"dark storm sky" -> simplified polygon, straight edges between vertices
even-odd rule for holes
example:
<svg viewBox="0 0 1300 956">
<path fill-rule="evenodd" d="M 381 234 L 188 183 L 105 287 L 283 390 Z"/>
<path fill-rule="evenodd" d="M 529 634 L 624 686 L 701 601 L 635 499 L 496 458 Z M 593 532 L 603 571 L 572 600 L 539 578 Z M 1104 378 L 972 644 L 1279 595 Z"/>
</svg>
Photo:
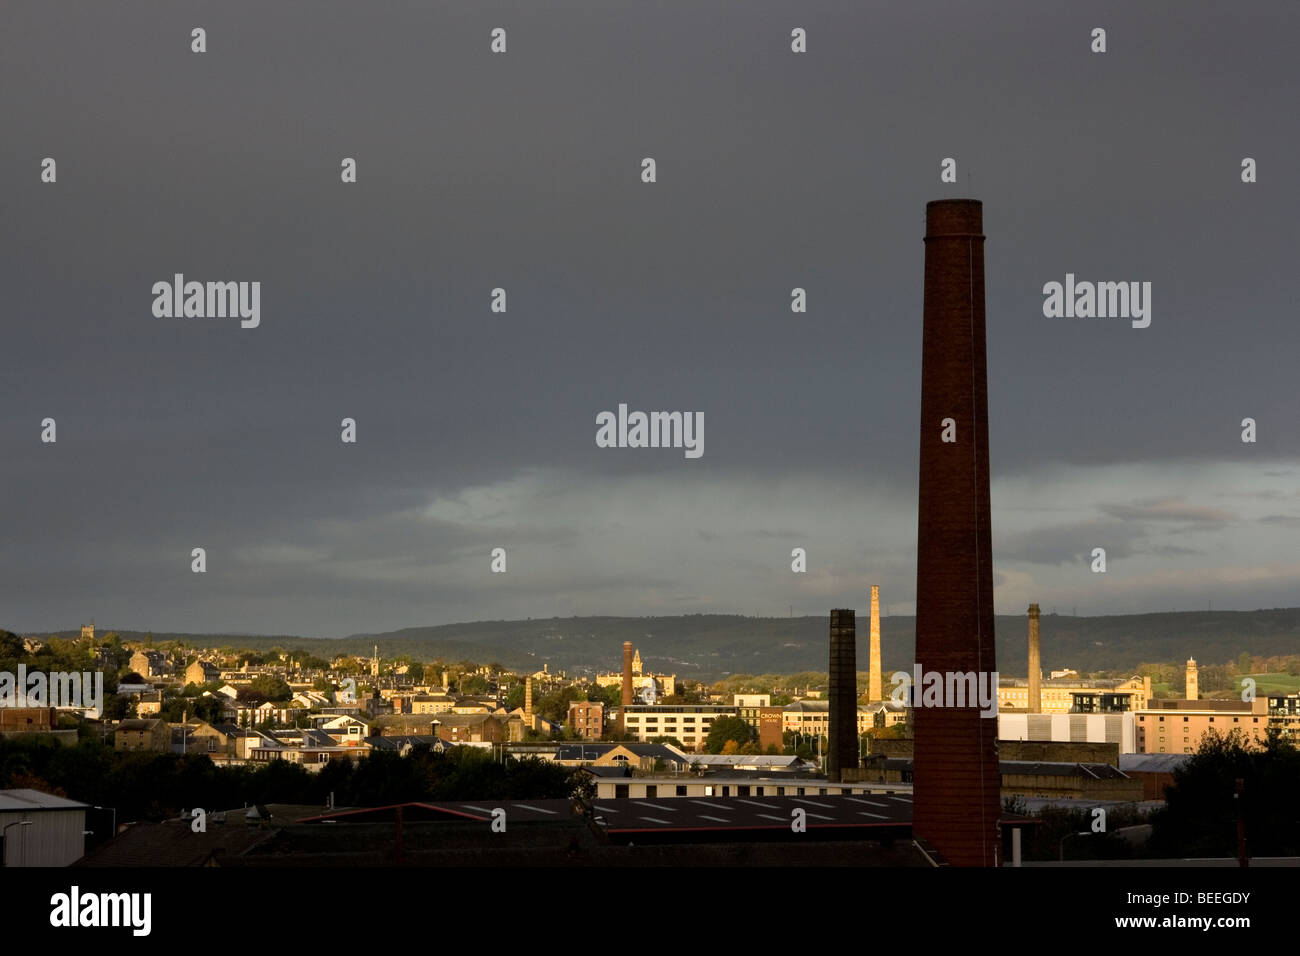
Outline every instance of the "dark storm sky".
<svg viewBox="0 0 1300 956">
<path fill-rule="evenodd" d="M 918 3 L 881 6 L 837 2 L 559 3 L 9 3 L 0 8 L 0 273 L 4 401 L 0 406 L 0 626 L 23 632 L 79 625 L 333 635 L 480 618 L 715 611 L 765 615 L 863 605 L 872 582 L 895 614 L 914 608 L 924 205 L 929 199 L 970 196 L 984 201 L 997 610 L 1017 614 L 1029 602 L 1087 613 L 1295 605 L 1300 587 L 1300 401 L 1298 397 L 1300 8 L 1293 3 Z M 703 411 L 705 451 L 596 448 L 594 416 L 623 402 L 633 409 Z M 1044 318 L 1042 286 L 1070 272 L 1082 280 L 1152 282 L 1152 321 Z M 261 281 L 261 320 L 154 318 L 152 284 L 180 272 L 188 279 Z M 359 183 L 340 183 L 341 158 L 356 157 Z M 358 444 L 339 442 L 341 418 L 358 420 Z M 790 313 L 792 287 L 807 288 L 808 314 Z M 791 548 L 808 549 L 808 574 L 790 572 Z M 938 181 L 943 157 L 958 160 L 958 184 Z M 1091 548 L 1107 548 L 1107 574 L 1089 571 Z M 508 30 L 508 53 L 488 51 L 494 26 Z M 494 286 L 508 290 L 508 313 L 488 311 Z M 191 548 L 207 549 L 208 573 L 190 573 Z M 807 29 L 808 53 L 789 52 L 792 28 Z M 1259 182 L 1241 183 L 1241 158 L 1257 159 Z M 507 574 L 489 572 L 492 548 L 507 549 Z M 206 28 L 208 53 L 190 52 L 192 27 Z M 645 156 L 657 159 L 658 183 L 639 182 Z M 39 181 L 44 157 L 57 159 L 57 184 Z M 1107 53 L 1089 52 L 1095 26 L 1107 29 Z M 1258 443 L 1239 440 L 1245 416 L 1258 421 Z M 57 420 L 57 444 L 39 441 L 44 417 Z"/>
</svg>

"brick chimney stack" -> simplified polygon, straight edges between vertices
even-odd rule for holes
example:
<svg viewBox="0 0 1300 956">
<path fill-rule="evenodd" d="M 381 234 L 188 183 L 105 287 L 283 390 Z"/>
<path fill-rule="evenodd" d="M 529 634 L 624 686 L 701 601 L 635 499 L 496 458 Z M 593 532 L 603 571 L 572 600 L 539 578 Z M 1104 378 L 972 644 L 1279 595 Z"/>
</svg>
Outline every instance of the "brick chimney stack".
<svg viewBox="0 0 1300 956">
<path fill-rule="evenodd" d="M 1041 671 L 1039 623 L 1040 613 L 1039 605 L 1035 603 L 1028 606 L 1028 713 L 1041 713 Z"/>
<path fill-rule="evenodd" d="M 989 482 L 988 412 L 982 205 L 978 200 L 951 199 L 928 202 L 926 212 L 918 516 L 916 662 L 925 672 L 976 672 L 979 681 L 992 680 L 996 671 Z M 950 865 L 991 867 L 999 864 L 1001 802 L 996 719 L 968 706 L 914 707 L 914 835 L 927 841 Z"/>
</svg>

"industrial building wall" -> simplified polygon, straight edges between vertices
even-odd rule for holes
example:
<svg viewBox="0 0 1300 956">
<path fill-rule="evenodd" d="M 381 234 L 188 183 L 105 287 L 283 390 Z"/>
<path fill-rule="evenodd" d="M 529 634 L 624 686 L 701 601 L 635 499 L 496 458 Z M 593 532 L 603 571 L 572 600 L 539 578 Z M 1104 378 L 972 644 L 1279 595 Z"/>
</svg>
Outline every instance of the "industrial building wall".
<svg viewBox="0 0 1300 956">
<path fill-rule="evenodd" d="M 5 866 L 34 866 L 57 867 L 69 865 L 84 855 L 85 809 L 0 812 L 0 828 L 27 819 L 33 822 L 31 826 L 14 826 L 8 830 L 3 849 Z"/>
<path fill-rule="evenodd" d="M 1133 713 L 1109 714 L 1041 714 L 1001 713 L 997 716 L 999 740 L 1008 740 L 1111 743 L 1117 743 L 1121 754 L 1136 753 L 1136 725 Z"/>
</svg>

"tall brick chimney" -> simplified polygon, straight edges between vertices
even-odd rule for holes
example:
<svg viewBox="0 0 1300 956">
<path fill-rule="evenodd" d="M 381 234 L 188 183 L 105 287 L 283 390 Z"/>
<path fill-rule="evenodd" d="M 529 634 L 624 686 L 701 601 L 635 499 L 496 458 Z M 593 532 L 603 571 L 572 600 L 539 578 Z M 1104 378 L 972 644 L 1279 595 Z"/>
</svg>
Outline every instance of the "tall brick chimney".
<svg viewBox="0 0 1300 956">
<path fill-rule="evenodd" d="M 1189 658 L 1186 664 L 1186 699 L 1192 701 L 1199 699 L 1199 691 L 1198 670 L 1197 661 L 1193 658 Z"/>
<path fill-rule="evenodd" d="M 883 700 L 882 683 L 882 671 L 880 638 L 879 585 L 871 585 L 870 623 L 869 666 L 868 699 L 871 703 Z"/>
<path fill-rule="evenodd" d="M 1028 713 L 1041 714 L 1041 671 L 1039 623 L 1040 607 L 1035 603 L 1028 606 Z"/>
<path fill-rule="evenodd" d="M 857 736 L 856 637 L 855 613 L 853 609 L 836 609 L 831 611 L 830 628 L 828 742 L 826 770 L 828 781 L 840 781 L 842 769 L 857 768 L 859 764 L 859 744 Z"/>
<path fill-rule="evenodd" d="M 629 641 L 624 641 L 623 647 L 622 707 L 627 707 L 633 703 L 633 644 Z"/>
<path fill-rule="evenodd" d="M 926 211 L 918 526 L 916 661 L 925 672 L 976 672 L 982 684 L 996 671 L 990 513 L 987 380 L 982 204 L 973 199 L 930 201 Z M 997 866 L 999 853 L 1000 782 L 996 717 L 982 717 L 978 706 L 915 707 L 914 832 L 954 866 Z"/>
<path fill-rule="evenodd" d="M 525 716 L 531 718 L 533 711 L 533 677 L 527 676 L 525 686 L 525 699 L 524 708 Z"/>
</svg>

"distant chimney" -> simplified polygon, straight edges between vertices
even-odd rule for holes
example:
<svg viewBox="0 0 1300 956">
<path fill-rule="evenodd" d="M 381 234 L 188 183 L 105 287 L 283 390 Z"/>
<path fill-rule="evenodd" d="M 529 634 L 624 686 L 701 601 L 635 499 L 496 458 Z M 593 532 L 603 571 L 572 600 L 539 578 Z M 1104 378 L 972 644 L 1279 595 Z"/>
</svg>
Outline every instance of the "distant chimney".
<svg viewBox="0 0 1300 956">
<path fill-rule="evenodd" d="M 827 780 L 838 782 L 844 769 L 858 767 L 859 744 L 857 734 L 856 645 L 855 613 L 853 609 L 836 609 L 831 611 L 830 628 L 829 693 L 827 767 Z"/>
<path fill-rule="evenodd" d="M 1199 699 L 1199 692 L 1198 669 L 1195 658 L 1189 658 L 1186 665 L 1186 699 L 1190 701 L 1194 701 Z"/>
<path fill-rule="evenodd" d="M 1041 668 L 1039 623 L 1040 607 L 1035 603 L 1028 606 L 1028 712 L 1035 714 L 1041 713 Z"/>
<path fill-rule="evenodd" d="M 868 700 L 872 702 L 881 701 L 883 697 L 882 686 L 882 672 L 880 634 L 879 595 L 879 585 L 871 585 L 871 591 Z"/>
<path fill-rule="evenodd" d="M 633 703 L 633 644 L 629 641 L 624 641 L 623 647 L 622 706 L 625 708 Z"/>
<path fill-rule="evenodd" d="M 531 718 L 533 711 L 533 677 L 527 676 L 525 686 L 525 699 L 524 708 L 525 716 Z"/>
</svg>

